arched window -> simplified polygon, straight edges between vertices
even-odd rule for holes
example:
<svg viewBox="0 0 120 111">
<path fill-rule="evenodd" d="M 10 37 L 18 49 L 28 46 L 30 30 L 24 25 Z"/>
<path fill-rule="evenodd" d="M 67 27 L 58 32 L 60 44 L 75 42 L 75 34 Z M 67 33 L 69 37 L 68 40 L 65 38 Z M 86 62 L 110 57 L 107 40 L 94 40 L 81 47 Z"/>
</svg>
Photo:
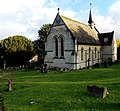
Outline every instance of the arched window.
<svg viewBox="0 0 120 111">
<path fill-rule="evenodd" d="M 95 46 L 95 59 L 97 56 L 97 48 Z"/>
<path fill-rule="evenodd" d="M 54 40 L 55 38 L 55 56 L 58 57 L 58 40 L 55 36 Z"/>
<path fill-rule="evenodd" d="M 64 40 L 61 36 L 61 56 L 64 57 Z"/>
<path fill-rule="evenodd" d="M 100 58 L 102 58 L 102 48 L 100 48 Z"/>
<path fill-rule="evenodd" d="M 83 60 L 83 50 L 84 50 L 82 46 L 81 51 L 81 60 Z"/>
<path fill-rule="evenodd" d="M 89 59 L 91 59 L 91 48 L 89 48 Z"/>
</svg>

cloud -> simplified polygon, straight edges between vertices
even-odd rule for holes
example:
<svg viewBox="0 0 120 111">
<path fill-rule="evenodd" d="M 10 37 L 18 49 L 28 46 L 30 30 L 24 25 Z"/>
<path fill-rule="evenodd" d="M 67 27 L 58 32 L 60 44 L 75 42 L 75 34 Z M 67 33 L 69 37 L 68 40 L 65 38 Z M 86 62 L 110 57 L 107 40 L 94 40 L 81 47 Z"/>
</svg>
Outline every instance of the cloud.
<svg viewBox="0 0 120 111">
<path fill-rule="evenodd" d="M 66 0 L 60 0 L 62 1 L 56 0 L 2 0 L 0 6 L 0 39 L 3 39 L 7 37 L 20 34 L 21 35 L 28 37 L 29 39 L 33 40 L 37 39 L 38 35 L 38 31 L 42 25 L 48 23 L 52 23 L 57 13 L 57 9 L 59 6 L 60 10 L 60 14 L 64 15 L 64 16 L 79 20 L 87 24 L 89 11 L 88 5 L 87 8 L 85 10 L 75 11 L 74 10 L 72 7 L 74 5 L 81 2 L 82 0 L 79 1 L 77 0 L 72 4 L 70 3 L 74 2 L 72 0 L 68 0 L 67 3 L 68 4 L 64 4 L 66 3 Z M 100 15 L 99 11 L 95 6 L 94 11 L 94 13 L 92 10 L 93 16 L 93 18 L 96 24 L 96 26 L 100 32 L 112 31 L 115 30 L 117 38 L 118 37 L 120 37 L 119 28 L 120 30 L 120 0 L 117 0 L 117 1 L 113 3 L 108 12 L 106 16 L 104 16 Z M 66 9 L 66 5 L 69 6 Z"/>
<path fill-rule="evenodd" d="M 52 23 L 57 13 L 57 8 L 58 8 L 56 3 L 55 0 L 3 0 L 0 5 L 0 26 L 3 26 L 1 27 L 0 28 L 0 39 L 3 39 L 7 37 L 15 35 L 19 35 L 19 34 L 27 37 L 32 40 L 33 40 L 37 39 L 38 35 L 38 32 L 37 32 L 43 24 L 50 23 Z M 65 9 L 67 10 L 60 10 L 63 15 L 70 17 L 74 17 L 76 13 L 71 10 Z"/>
<path fill-rule="evenodd" d="M 53 19 L 55 12 L 56 11 L 52 8 L 44 8 L 44 4 L 46 3 L 46 0 L 3 0 L 0 5 L 0 17 L 1 15 L 0 22 L 0 26 L 3 26 L 1 27 L 0 28 L 0 35 L 1 39 L 8 37 L 13 35 L 22 34 L 30 39 L 36 39 L 38 35 L 37 36 L 37 31 L 40 27 L 42 24 L 51 22 L 51 19 Z M 29 31 L 32 30 L 33 28 L 33 31 Z"/>
<path fill-rule="evenodd" d="M 109 9 L 109 10 L 106 16 L 102 16 L 100 15 L 94 16 L 94 18 L 96 25 L 100 32 L 104 32 L 115 31 L 115 34 L 116 38 L 120 39 L 120 30 L 119 32 L 120 26 L 120 1 L 119 0 L 115 2 L 114 2 Z"/>
</svg>

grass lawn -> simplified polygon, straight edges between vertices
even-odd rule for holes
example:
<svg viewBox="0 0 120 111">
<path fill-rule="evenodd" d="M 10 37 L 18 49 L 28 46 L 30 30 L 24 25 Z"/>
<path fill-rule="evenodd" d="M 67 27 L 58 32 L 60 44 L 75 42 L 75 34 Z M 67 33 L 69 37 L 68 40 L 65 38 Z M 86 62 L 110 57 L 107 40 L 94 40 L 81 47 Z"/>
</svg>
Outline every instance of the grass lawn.
<svg viewBox="0 0 120 111">
<path fill-rule="evenodd" d="M 7 111 L 120 111 L 120 64 L 117 63 L 112 66 L 108 68 L 102 68 L 81 70 L 64 72 L 59 74 L 52 73 L 42 73 L 35 71 L 27 71 L 23 70 L 11 71 L 3 71 L 1 76 L 0 74 L 0 89 L 4 98 L 5 104 Z M 106 87 L 108 88 L 109 95 L 106 98 L 102 99 L 103 98 L 93 97 L 91 96 L 86 93 L 86 89 L 87 85 L 91 85 L 89 84 Z M 14 83 L 14 89 L 11 93 L 6 90 L 7 88 L 7 79 L 12 76 Z"/>
</svg>

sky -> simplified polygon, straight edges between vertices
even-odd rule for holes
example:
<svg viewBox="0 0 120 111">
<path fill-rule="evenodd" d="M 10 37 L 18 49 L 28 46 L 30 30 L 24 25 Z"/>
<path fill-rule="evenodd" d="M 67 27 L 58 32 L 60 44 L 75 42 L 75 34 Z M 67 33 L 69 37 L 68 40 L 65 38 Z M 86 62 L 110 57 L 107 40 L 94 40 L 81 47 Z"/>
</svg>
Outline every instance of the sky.
<svg viewBox="0 0 120 111">
<path fill-rule="evenodd" d="M 90 7 L 90 3 L 92 3 L 91 9 L 92 11 L 92 17 L 97 29 L 98 29 L 100 33 L 106 32 L 115 31 L 115 35 L 117 39 L 120 39 L 120 30 L 119 32 L 120 26 L 120 0 L 0 0 L 0 40 L 12 36 L 16 35 L 20 35 L 24 36 L 33 41 L 37 39 L 38 37 L 38 31 L 44 23 L 45 24 L 51 23 L 52 24 L 58 11 L 57 9 L 60 8 L 60 14 L 73 19 L 77 20 L 86 24 L 88 24 L 88 20 Z"/>
</svg>

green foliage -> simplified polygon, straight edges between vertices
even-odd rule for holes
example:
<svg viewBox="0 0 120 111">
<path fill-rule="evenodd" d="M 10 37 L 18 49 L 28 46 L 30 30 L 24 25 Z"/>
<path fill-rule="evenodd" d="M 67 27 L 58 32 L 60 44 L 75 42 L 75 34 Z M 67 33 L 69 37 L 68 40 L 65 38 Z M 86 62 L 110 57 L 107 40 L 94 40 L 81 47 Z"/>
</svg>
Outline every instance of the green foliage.
<svg viewBox="0 0 120 111">
<path fill-rule="evenodd" d="M 116 40 L 117 46 L 118 49 L 120 46 L 120 40 L 118 39 Z"/>
<path fill-rule="evenodd" d="M 5 111 L 4 105 L 4 101 L 2 100 L 4 100 L 1 93 L 0 94 L 0 111 Z"/>
<path fill-rule="evenodd" d="M 34 46 L 34 50 L 35 54 L 37 54 L 39 56 L 40 60 L 38 61 L 41 61 L 41 57 L 43 60 L 45 53 L 45 42 L 46 40 L 51 27 L 51 24 L 44 24 L 40 29 L 39 31 L 38 29 L 38 38 L 39 36 L 38 40 L 36 40 L 33 42 Z"/>
<path fill-rule="evenodd" d="M 120 78 L 119 70 L 120 68 L 120 64 L 114 64 L 112 67 L 108 68 L 90 69 L 74 71 L 64 72 L 60 74 L 55 74 L 51 72 L 47 74 L 33 71 L 28 72 L 23 70 L 15 71 L 12 72 L 13 76 L 14 86 L 13 85 L 14 88 L 13 92 L 8 92 L 5 90 L 7 86 L 6 80 L 7 76 L 8 78 L 9 72 L 3 72 L 2 80 L 0 88 L 2 89 L 2 92 L 5 100 L 7 111 L 119 111 L 120 105 L 119 106 L 120 98 L 120 82 L 119 84 Z M 100 86 L 107 87 L 110 94 L 105 98 L 104 99 L 90 96 L 86 93 L 86 89 L 87 85 L 91 85 L 89 84 Z"/>
<path fill-rule="evenodd" d="M 7 38 L 1 41 L 2 48 L 3 46 L 5 48 L 7 52 L 12 53 L 10 52 L 24 51 L 33 51 L 33 43 L 25 37 L 17 35 L 16 36 L 10 37 Z"/>
<path fill-rule="evenodd" d="M 117 59 L 120 60 L 120 40 L 117 40 Z"/>
<path fill-rule="evenodd" d="M 41 41 L 45 42 L 46 40 L 51 27 L 51 24 L 44 24 L 40 29 L 39 31 L 38 29 L 38 33 L 40 40 Z"/>
<path fill-rule="evenodd" d="M 4 54 L 5 56 L 5 48 L 3 47 L 2 46 L 0 42 L 0 65 L 1 65 L 3 61 L 2 62 L 3 56 Z"/>
<path fill-rule="evenodd" d="M 26 62 L 30 59 L 33 54 L 33 49 L 34 49 L 32 41 L 28 40 L 26 37 L 17 35 L 15 36 L 9 37 L 3 40 L 1 40 L 0 45 L 1 56 L 0 54 L 1 58 L 2 56 L 1 60 L 1 64 L 3 67 L 3 61 L 6 61 L 7 62 L 7 66 L 14 66 L 18 65 L 17 66 L 25 64 L 25 62 Z"/>
</svg>

